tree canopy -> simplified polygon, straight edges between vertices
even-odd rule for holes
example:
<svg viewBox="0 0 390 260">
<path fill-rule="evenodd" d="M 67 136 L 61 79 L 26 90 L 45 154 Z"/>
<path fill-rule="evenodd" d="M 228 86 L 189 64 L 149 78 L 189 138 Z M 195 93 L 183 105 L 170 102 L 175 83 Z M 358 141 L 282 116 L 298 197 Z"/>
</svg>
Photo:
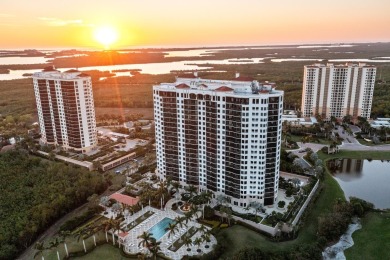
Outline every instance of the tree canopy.
<svg viewBox="0 0 390 260">
<path fill-rule="evenodd" d="M 0 201 L 0 259 L 15 259 L 18 254 L 32 243 L 36 237 L 59 218 L 68 212 L 86 202 L 88 197 L 95 193 L 101 193 L 107 188 L 107 184 L 103 177 L 98 173 L 94 172 L 90 172 L 84 169 L 71 166 L 67 166 L 62 163 L 54 162 L 29 155 L 26 151 L 20 149 L 0 154 Z"/>
</svg>

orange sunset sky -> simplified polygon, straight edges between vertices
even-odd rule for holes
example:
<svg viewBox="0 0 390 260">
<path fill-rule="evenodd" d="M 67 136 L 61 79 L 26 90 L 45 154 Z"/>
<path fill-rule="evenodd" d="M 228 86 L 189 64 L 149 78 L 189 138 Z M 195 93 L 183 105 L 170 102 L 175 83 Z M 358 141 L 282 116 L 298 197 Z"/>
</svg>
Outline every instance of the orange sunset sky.
<svg viewBox="0 0 390 260">
<path fill-rule="evenodd" d="M 93 31 L 102 26 L 109 26 L 118 32 L 118 39 L 110 47 L 165 46 L 249 45 L 304 43 L 326 43 L 390 41 L 390 0 L 328 0 L 324 1 L 314 0 L 276 0 L 272 1 L 256 0 L 164 0 L 69 0 L 65 1 L 45 0 L 24 1 L 8 0 L 0 0 L 0 48 L 30 48 L 87 47 L 98 48 L 102 44 L 94 39 Z"/>
</svg>

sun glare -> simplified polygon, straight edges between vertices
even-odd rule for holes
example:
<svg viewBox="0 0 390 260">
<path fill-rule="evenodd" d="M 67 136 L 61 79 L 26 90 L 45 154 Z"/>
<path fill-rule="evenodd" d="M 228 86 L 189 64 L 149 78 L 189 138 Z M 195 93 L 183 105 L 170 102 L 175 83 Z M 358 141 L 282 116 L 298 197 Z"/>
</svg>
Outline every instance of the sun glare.
<svg viewBox="0 0 390 260">
<path fill-rule="evenodd" d="M 103 44 L 105 48 L 109 48 L 112 44 L 116 42 L 118 38 L 118 34 L 115 28 L 108 26 L 101 26 L 103 27 L 99 27 L 94 30 L 94 36 L 97 41 L 101 44 Z"/>
</svg>

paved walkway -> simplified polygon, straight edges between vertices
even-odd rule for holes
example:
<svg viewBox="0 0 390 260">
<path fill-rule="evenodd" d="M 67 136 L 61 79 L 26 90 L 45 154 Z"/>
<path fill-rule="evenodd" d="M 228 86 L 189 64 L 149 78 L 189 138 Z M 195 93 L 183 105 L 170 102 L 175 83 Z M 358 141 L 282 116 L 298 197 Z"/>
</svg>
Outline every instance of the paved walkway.
<svg viewBox="0 0 390 260">
<path fill-rule="evenodd" d="M 148 249 L 138 245 L 141 240 L 137 238 L 145 231 L 149 230 L 158 223 L 165 218 L 169 218 L 174 219 L 182 215 L 180 215 L 169 208 L 163 211 L 149 206 L 146 206 L 140 211 L 131 216 L 126 216 L 125 220 L 122 224 L 122 226 L 128 225 L 136 219 L 144 214 L 145 212 L 150 211 L 154 212 L 154 214 L 147 218 L 134 228 L 130 230 L 126 236 L 122 237 L 123 242 L 122 242 L 125 247 L 125 251 L 134 254 L 140 252 L 145 253 L 149 253 Z M 177 233 L 173 236 L 168 237 L 168 231 L 157 241 L 161 241 L 161 252 L 168 257 L 172 259 L 182 259 L 186 255 L 190 255 L 190 256 L 199 254 L 194 246 L 190 246 L 191 251 L 187 251 L 187 247 L 183 245 L 175 252 L 168 249 L 169 247 L 192 227 L 198 228 L 202 226 L 193 219 L 187 223 L 187 225 L 179 229 Z M 215 236 L 210 236 L 210 242 L 204 243 L 199 247 L 201 254 L 209 253 L 217 242 Z M 201 237 L 201 232 L 197 231 L 191 238 L 193 242 L 197 237 Z M 170 205 L 173 203 L 166 203 Z"/>
</svg>

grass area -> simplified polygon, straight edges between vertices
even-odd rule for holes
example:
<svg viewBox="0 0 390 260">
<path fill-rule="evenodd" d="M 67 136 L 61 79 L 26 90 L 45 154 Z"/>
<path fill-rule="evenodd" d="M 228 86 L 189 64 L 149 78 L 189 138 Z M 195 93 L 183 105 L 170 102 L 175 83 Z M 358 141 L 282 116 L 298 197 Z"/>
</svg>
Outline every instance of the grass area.
<svg viewBox="0 0 390 260">
<path fill-rule="evenodd" d="M 324 154 L 323 152 L 319 152 L 318 154 L 320 159 L 321 159 L 325 162 L 330 159 L 340 159 L 344 158 L 355 159 L 362 159 L 383 160 L 389 160 L 390 158 L 390 151 L 353 151 L 341 150 L 341 151 L 335 154 Z"/>
<path fill-rule="evenodd" d="M 378 144 L 373 143 L 372 141 L 370 142 L 366 141 L 362 138 L 359 138 L 357 139 L 360 144 L 367 146 L 372 146 L 385 145 L 390 144 L 390 141 L 384 142 L 382 141 Z"/>
<path fill-rule="evenodd" d="M 70 259 L 91 260 L 102 259 L 109 260 L 113 260 L 130 259 L 128 258 L 123 256 L 118 249 L 118 248 L 110 244 L 106 244 L 99 246 L 96 248 L 91 252 L 84 256 L 71 258 Z M 135 259 L 137 258 L 132 258 Z"/>
<path fill-rule="evenodd" d="M 375 259 L 390 259 L 389 247 L 390 249 L 390 211 L 389 211 L 385 213 L 377 212 L 371 212 L 366 215 L 362 220 L 362 229 L 355 231 L 352 236 L 354 241 L 355 245 L 345 251 L 346 259 L 362 259 L 366 260 Z"/>
<path fill-rule="evenodd" d="M 317 239 L 316 235 L 318 223 L 318 217 L 321 215 L 331 211 L 332 206 L 335 200 L 339 198 L 345 200 L 344 194 L 337 181 L 333 179 L 331 175 L 327 173 L 322 184 L 324 188 L 320 195 L 311 208 L 308 214 L 303 222 L 303 226 L 300 231 L 297 239 L 283 242 L 273 242 L 264 236 L 237 224 L 230 228 L 222 230 L 222 234 L 227 240 L 229 245 L 222 257 L 232 256 L 240 250 L 246 247 L 255 247 L 267 252 L 278 252 L 291 250 L 294 246 L 313 243 Z"/>
</svg>

